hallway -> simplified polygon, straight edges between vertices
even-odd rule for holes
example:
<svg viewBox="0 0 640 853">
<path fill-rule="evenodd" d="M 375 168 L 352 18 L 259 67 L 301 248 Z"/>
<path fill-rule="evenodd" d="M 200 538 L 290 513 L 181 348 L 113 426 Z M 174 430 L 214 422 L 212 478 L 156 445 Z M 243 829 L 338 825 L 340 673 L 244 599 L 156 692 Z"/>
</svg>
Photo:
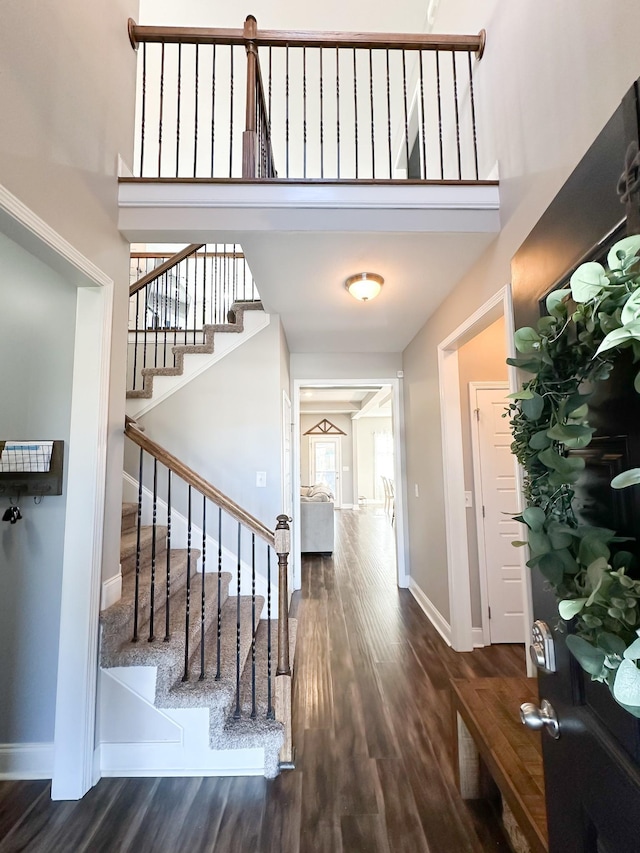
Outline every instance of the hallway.
<svg viewBox="0 0 640 853">
<path fill-rule="evenodd" d="M 382 510 L 337 511 L 337 543 L 333 559 L 314 556 L 304 558 L 302 591 L 294 596 L 293 613 L 299 620 L 294 699 L 294 740 L 297 750 L 296 770 L 269 782 L 261 778 L 104 779 L 79 802 L 50 802 L 48 782 L 0 782 L 0 852 L 95 853 L 166 853 L 170 851 L 232 853 L 480 853 L 509 850 L 489 809 L 482 803 L 463 803 L 455 790 L 451 760 L 451 722 L 448 692 L 448 678 L 522 674 L 525 668 L 522 647 L 499 646 L 458 655 L 445 646 L 408 591 L 396 589 L 393 529 Z"/>
</svg>

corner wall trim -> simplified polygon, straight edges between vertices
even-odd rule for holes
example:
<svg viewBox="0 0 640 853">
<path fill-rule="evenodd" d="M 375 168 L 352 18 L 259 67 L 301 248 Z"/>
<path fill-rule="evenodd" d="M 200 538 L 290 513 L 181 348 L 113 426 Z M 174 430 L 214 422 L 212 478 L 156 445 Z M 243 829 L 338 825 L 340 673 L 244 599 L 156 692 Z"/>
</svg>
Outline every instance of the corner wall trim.
<svg viewBox="0 0 640 853">
<path fill-rule="evenodd" d="M 408 587 L 415 600 L 448 646 L 452 646 L 451 637 L 451 627 L 439 611 L 414 580 L 410 577 Z"/>
<path fill-rule="evenodd" d="M 51 779 L 53 774 L 53 743 L 15 743 L 13 744 L 0 744 L 0 781 L 34 780 Z"/>
</svg>

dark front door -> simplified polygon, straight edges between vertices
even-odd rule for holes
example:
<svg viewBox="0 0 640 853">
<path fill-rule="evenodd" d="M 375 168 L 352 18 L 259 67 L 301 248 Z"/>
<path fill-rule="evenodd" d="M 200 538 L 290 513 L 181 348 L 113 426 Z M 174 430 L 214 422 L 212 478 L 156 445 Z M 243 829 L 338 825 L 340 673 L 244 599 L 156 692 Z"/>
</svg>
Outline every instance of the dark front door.
<svg viewBox="0 0 640 853">
<path fill-rule="evenodd" d="M 556 673 L 539 672 L 539 698 L 550 701 L 561 725 L 559 739 L 542 734 L 551 853 L 640 853 L 640 721 L 617 705 L 604 685 L 592 682 L 568 653 L 555 599 L 537 570 L 533 570 L 532 581 L 535 619 L 542 620 L 552 629 L 556 660 Z M 540 313 L 540 300 L 580 262 L 603 251 L 607 234 L 613 242 L 615 227 L 638 233 L 640 204 L 627 194 L 621 205 L 620 178 L 625 162 L 632 163 L 633 144 L 638 140 L 637 96 L 634 87 L 515 257 L 512 265 L 516 327 L 534 324 Z M 632 547 L 640 555 L 640 499 L 630 489 L 625 496 L 613 496 L 608 486 L 612 475 L 628 467 L 640 466 L 640 396 L 633 391 L 633 380 L 624 374 L 630 368 L 621 361 L 610 380 L 601 387 L 593 406 L 592 425 L 598 427 L 597 438 L 588 448 L 586 473 L 579 495 L 580 510 L 590 523 L 614 528 L 638 539 Z"/>
</svg>

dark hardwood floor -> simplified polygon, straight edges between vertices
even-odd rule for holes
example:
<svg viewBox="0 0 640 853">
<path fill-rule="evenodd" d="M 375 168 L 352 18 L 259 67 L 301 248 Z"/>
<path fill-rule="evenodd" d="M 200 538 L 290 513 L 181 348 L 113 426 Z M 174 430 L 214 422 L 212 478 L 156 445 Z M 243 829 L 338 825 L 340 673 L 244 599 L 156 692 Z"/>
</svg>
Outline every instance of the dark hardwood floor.
<svg viewBox="0 0 640 853">
<path fill-rule="evenodd" d="M 27 851 L 54 853 L 161 853 L 214 851 L 218 853 L 480 853 L 509 850 L 490 808 L 485 803 L 461 801 L 454 784 L 449 678 L 523 675 L 525 667 L 523 647 L 497 646 L 467 654 L 453 653 L 434 630 L 408 591 L 396 589 L 393 530 L 383 511 L 337 512 L 337 543 L 334 558 L 308 557 L 304 559 L 302 591 L 294 596 L 294 614 L 299 618 L 294 696 L 294 741 L 297 751 L 296 768 L 269 782 L 261 778 L 104 779 L 79 802 L 51 802 L 47 782 L 0 782 L 0 853 Z"/>
</svg>

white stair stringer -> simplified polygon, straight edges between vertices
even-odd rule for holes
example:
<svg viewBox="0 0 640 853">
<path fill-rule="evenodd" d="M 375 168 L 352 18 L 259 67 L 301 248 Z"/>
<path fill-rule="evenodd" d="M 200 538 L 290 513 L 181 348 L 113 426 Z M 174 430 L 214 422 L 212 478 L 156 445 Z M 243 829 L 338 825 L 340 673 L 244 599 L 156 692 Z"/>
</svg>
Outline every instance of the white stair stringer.
<svg viewBox="0 0 640 853">
<path fill-rule="evenodd" d="M 173 368 L 158 368 L 158 374 L 145 376 L 145 386 L 152 389 L 152 396 L 130 396 L 132 392 L 128 393 L 126 401 L 126 414 L 133 419 L 140 417 L 148 412 L 161 402 L 269 325 L 270 317 L 262 309 L 261 303 L 242 303 L 244 307 L 236 311 L 238 323 L 207 327 L 208 331 L 206 337 L 211 340 L 209 344 L 190 346 L 178 346 L 173 349 L 179 354 L 180 372 L 175 375 L 168 375 L 173 372 Z M 212 351 L 201 352 L 204 348 Z M 149 374 L 156 369 L 148 369 Z"/>
<path fill-rule="evenodd" d="M 106 777 L 235 776 L 266 775 L 265 749 L 262 745 L 224 747 L 211 745 L 210 709 L 206 707 L 176 708 L 159 708 L 154 705 L 156 686 L 157 668 L 152 666 L 131 666 L 100 670 L 100 689 L 102 698 L 99 755 L 100 774 Z"/>
</svg>

